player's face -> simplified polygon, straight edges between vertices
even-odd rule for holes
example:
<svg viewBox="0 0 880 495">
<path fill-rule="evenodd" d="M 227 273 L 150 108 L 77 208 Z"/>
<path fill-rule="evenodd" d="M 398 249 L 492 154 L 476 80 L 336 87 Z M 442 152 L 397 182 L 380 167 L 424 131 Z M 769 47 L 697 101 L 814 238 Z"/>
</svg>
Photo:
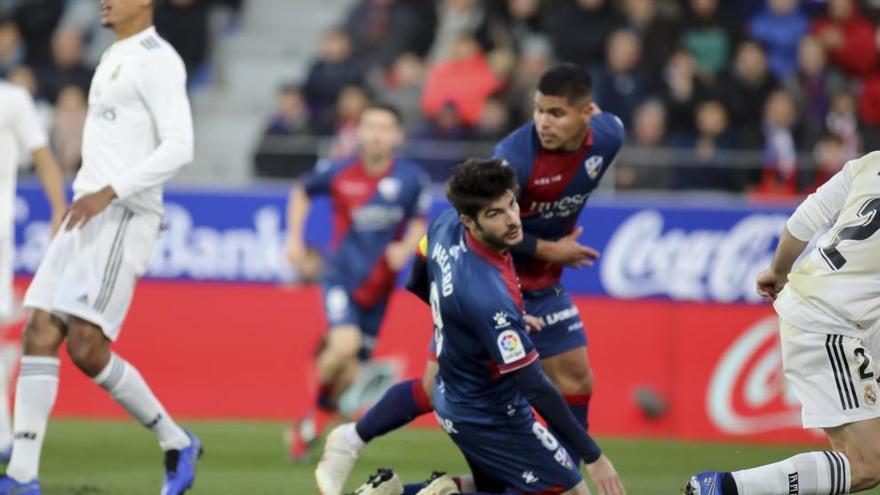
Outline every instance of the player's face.
<svg viewBox="0 0 880 495">
<path fill-rule="evenodd" d="M 125 24 L 135 17 L 141 14 L 145 8 L 152 9 L 152 0 L 100 0 L 100 20 L 103 27 L 112 27 L 119 24 Z"/>
<path fill-rule="evenodd" d="M 579 147 L 585 134 L 591 114 L 591 106 L 588 98 L 584 98 L 578 101 L 571 102 L 566 98 L 546 95 L 537 90 L 534 99 L 534 120 L 541 145 L 546 150 L 573 150 Z"/>
<path fill-rule="evenodd" d="M 503 195 L 478 212 L 476 220 L 466 216 L 462 217 L 463 222 L 478 239 L 496 250 L 505 250 L 521 242 L 523 238 L 521 222 L 519 215 L 520 211 L 514 192 L 509 190 Z"/>
<path fill-rule="evenodd" d="M 362 152 L 369 158 L 386 158 L 394 153 L 396 148 L 403 143 L 403 132 L 394 114 L 388 111 L 380 109 L 367 109 L 361 116 L 358 129 L 358 135 Z"/>
</svg>

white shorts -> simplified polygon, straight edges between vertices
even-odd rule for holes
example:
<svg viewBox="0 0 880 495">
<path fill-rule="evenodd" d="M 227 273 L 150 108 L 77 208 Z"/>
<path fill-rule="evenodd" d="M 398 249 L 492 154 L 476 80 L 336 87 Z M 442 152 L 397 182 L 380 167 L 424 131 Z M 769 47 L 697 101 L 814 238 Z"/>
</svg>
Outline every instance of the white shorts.
<svg viewBox="0 0 880 495">
<path fill-rule="evenodd" d="M 0 235 L 0 323 L 12 317 L 14 312 L 13 281 L 13 254 L 14 246 L 11 238 L 5 238 Z"/>
<path fill-rule="evenodd" d="M 57 315 L 66 321 L 71 315 L 100 326 L 107 338 L 115 340 L 131 303 L 137 279 L 146 271 L 159 230 L 160 218 L 156 215 L 135 213 L 123 206 L 111 205 L 89 221 L 85 227 L 59 232 L 50 243 L 45 257 L 39 267 L 26 293 L 24 303 L 25 307 L 40 309 Z"/>
<path fill-rule="evenodd" d="M 873 335 L 857 338 L 835 334 L 827 334 L 805 331 L 780 319 L 781 342 L 784 371 L 802 405 L 802 420 L 805 428 L 826 428 L 880 417 L 880 392 L 877 381 L 880 373 L 875 357 L 880 355 L 877 336 Z"/>
</svg>

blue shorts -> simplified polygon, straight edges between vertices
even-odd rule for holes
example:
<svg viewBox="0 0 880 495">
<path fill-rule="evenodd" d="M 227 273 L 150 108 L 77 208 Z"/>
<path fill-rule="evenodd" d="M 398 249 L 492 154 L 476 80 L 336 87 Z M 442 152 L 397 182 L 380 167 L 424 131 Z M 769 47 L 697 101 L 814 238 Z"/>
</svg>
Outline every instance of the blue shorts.
<svg viewBox="0 0 880 495">
<path fill-rule="evenodd" d="M 525 309 L 527 314 L 541 319 L 545 325 L 541 332 L 531 332 L 529 336 L 542 359 L 550 357 L 587 345 L 587 338 L 584 326 L 579 314 L 578 310 L 568 292 L 561 285 L 537 291 L 523 292 Z"/>
<path fill-rule="evenodd" d="M 368 360 L 374 350 L 387 307 L 389 298 L 385 298 L 375 305 L 370 307 L 362 307 L 352 299 L 351 295 L 343 286 L 324 284 L 323 288 L 323 302 L 325 314 L 330 330 L 343 325 L 347 326 L 352 325 L 360 329 L 362 340 L 361 348 L 358 354 L 358 358 L 363 361 Z"/>
<path fill-rule="evenodd" d="M 547 495 L 564 493 L 582 481 L 578 463 L 574 463 L 566 450 L 548 429 L 537 421 L 529 408 L 523 408 L 511 417 L 504 415 L 489 424 L 457 419 L 456 407 L 444 402 L 435 388 L 435 413 L 441 427 L 456 444 L 473 470 L 478 471 L 514 493 Z M 479 413 L 458 411 L 469 417 Z"/>
</svg>

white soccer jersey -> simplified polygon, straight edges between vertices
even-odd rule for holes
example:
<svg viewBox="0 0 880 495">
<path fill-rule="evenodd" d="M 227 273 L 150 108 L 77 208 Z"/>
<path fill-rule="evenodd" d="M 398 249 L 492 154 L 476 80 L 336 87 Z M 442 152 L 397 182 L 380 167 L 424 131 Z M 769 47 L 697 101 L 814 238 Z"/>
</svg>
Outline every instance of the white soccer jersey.
<svg viewBox="0 0 880 495">
<path fill-rule="evenodd" d="M 73 184 L 75 198 L 97 191 L 108 185 L 112 186 L 121 204 L 136 212 L 162 213 L 162 185 L 193 158 L 193 135 L 191 111 L 186 92 L 186 77 L 185 66 L 176 51 L 151 28 L 115 43 L 105 52 L 92 80 L 89 96 L 89 109 L 83 134 L 82 166 Z"/>
<path fill-rule="evenodd" d="M 798 239 L 808 241 L 825 226 L 834 221 L 832 228 L 818 240 L 815 247 L 789 275 L 789 282 L 776 301 L 775 308 L 783 319 L 805 330 L 862 337 L 865 332 L 880 321 L 880 209 L 880 152 L 873 152 L 846 164 L 843 169 L 802 203 L 788 222 L 788 230 Z"/>
<path fill-rule="evenodd" d="M 13 220 L 13 213 L 16 179 L 20 148 L 24 147 L 27 151 L 34 151 L 47 145 L 47 137 L 40 125 L 33 101 L 28 93 L 23 89 L 5 82 L 0 82 L 0 241 L 11 239 Z"/>
</svg>

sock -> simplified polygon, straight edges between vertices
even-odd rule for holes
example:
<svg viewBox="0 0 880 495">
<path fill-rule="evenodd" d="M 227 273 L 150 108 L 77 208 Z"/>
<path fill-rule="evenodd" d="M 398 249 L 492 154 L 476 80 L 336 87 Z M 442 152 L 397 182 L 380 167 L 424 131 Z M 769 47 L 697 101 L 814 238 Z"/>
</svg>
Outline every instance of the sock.
<svg viewBox="0 0 880 495">
<path fill-rule="evenodd" d="M 57 395 L 59 376 L 59 358 L 49 357 L 23 356 L 21 360 L 20 372 L 17 384 L 14 417 L 14 427 L 13 454 L 6 471 L 7 475 L 21 482 L 29 482 L 38 476 L 40 456 L 49 417 Z"/>
<path fill-rule="evenodd" d="M 433 407 L 431 400 L 424 391 L 421 379 L 413 379 L 408 381 L 400 382 L 389 388 L 380 400 L 370 408 L 367 412 L 356 424 L 356 430 L 363 442 L 367 443 L 376 437 L 383 435 L 407 424 L 422 415 L 432 411 Z"/>
<path fill-rule="evenodd" d="M 776 463 L 730 473 L 737 486 L 737 495 L 786 495 L 793 493 L 804 495 L 831 495 L 849 493 L 851 480 L 850 465 L 846 456 L 842 453 L 825 451 L 800 454 Z"/>
<path fill-rule="evenodd" d="M 180 450 L 190 445 L 191 441 L 184 431 L 170 418 L 167 412 L 155 396 L 137 369 L 114 353 L 108 364 L 94 379 L 97 384 L 109 392 L 114 400 L 118 403 L 133 417 L 143 425 L 158 435 L 160 447 L 164 450 Z"/>
<path fill-rule="evenodd" d="M 589 404 L 591 398 L 591 394 L 566 394 L 563 396 L 571 411 L 578 422 L 578 423 L 582 425 L 586 431 L 589 431 L 589 422 L 588 418 Z"/>
</svg>

